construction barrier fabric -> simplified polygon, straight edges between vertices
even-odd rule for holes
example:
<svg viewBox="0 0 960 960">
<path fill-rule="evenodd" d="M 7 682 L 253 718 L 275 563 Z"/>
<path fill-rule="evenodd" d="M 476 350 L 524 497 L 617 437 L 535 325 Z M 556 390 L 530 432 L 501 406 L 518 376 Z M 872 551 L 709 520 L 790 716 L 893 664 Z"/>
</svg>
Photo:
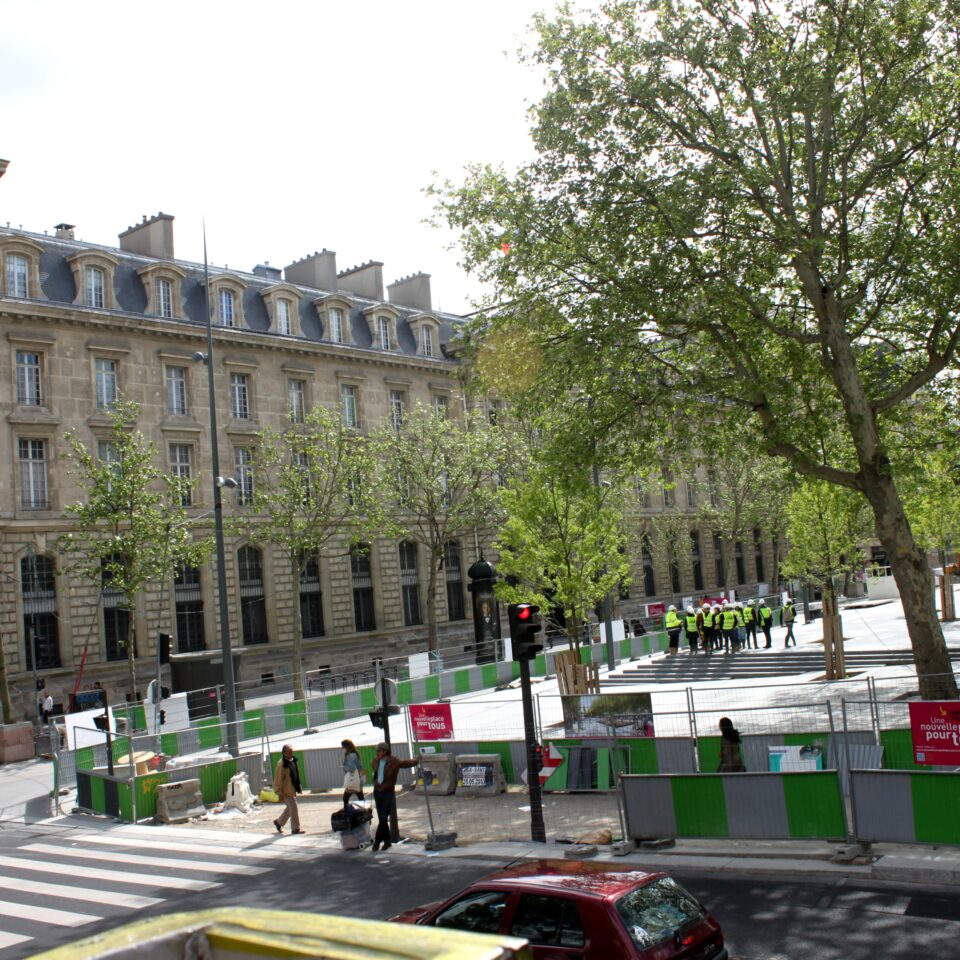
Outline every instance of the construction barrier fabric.
<svg viewBox="0 0 960 960">
<path fill-rule="evenodd" d="M 920 772 L 873 770 L 853 770 L 850 775 L 854 825 L 857 839 L 866 842 L 888 842 L 954 844 L 960 843 L 960 775 L 952 772 Z"/>
</svg>

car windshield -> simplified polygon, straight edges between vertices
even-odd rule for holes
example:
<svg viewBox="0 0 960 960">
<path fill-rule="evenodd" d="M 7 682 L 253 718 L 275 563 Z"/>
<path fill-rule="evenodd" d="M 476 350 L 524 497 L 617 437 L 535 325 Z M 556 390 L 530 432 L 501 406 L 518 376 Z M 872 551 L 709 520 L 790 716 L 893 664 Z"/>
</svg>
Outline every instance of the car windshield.
<svg viewBox="0 0 960 960">
<path fill-rule="evenodd" d="M 617 900 L 615 906 L 632 940 L 638 948 L 645 949 L 673 936 L 677 930 L 704 916 L 702 909 L 693 896 L 671 878 L 662 878 L 651 883 L 633 890 Z"/>
</svg>

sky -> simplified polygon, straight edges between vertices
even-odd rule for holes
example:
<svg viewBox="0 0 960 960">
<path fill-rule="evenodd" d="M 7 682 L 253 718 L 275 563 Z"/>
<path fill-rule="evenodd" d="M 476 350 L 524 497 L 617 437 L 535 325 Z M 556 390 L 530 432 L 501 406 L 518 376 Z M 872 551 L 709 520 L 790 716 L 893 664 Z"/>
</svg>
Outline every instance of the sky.
<svg viewBox="0 0 960 960">
<path fill-rule="evenodd" d="M 423 190 L 433 182 L 463 180 L 465 166 L 474 162 L 504 164 L 511 170 L 531 156 L 527 110 L 543 93 L 539 74 L 517 58 L 535 11 L 552 9 L 553 0 L 490 0 L 482 5 L 448 0 L 250 3 L 245 0 L 149 3 L 61 0 L 0 0 L 0 157 L 11 163 L 0 183 L 0 223 L 42 234 L 62 221 L 76 225 L 76 238 L 113 247 L 125 228 L 161 211 L 174 216 L 175 252 L 178 259 L 202 261 L 204 221 L 211 264 L 246 271 L 265 261 L 279 268 L 323 248 L 336 251 L 339 270 L 371 260 L 383 261 L 385 283 L 421 271 L 431 275 L 434 309 L 468 313 L 483 289 L 458 266 L 453 234 L 427 224 L 433 205 Z"/>
</svg>

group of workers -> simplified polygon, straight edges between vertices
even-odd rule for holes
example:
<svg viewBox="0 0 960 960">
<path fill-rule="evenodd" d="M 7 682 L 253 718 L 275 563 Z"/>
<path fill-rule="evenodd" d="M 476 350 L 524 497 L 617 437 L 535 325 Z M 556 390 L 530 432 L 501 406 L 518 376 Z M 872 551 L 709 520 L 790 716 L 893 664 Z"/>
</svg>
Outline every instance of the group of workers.
<svg viewBox="0 0 960 960">
<path fill-rule="evenodd" d="M 751 599 L 744 603 L 732 602 L 718 604 L 705 601 L 698 610 L 692 604 L 681 614 L 673 604 L 669 607 L 665 619 L 670 654 L 675 655 L 679 652 L 680 636 L 685 632 L 690 653 L 695 654 L 701 649 L 706 656 L 716 650 L 729 654 L 744 649 L 759 649 L 758 627 L 765 639 L 764 648 L 772 647 L 771 631 L 775 615 L 765 599 L 757 603 Z M 786 629 L 784 648 L 796 643 L 793 628 L 797 616 L 793 600 L 787 597 L 781 610 L 781 623 Z"/>
</svg>

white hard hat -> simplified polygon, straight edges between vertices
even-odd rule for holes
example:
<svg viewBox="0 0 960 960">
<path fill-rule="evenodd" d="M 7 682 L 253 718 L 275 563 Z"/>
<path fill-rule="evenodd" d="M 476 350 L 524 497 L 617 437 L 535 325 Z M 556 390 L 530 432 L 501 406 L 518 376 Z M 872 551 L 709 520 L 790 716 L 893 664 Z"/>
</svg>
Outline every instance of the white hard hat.
<svg viewBox="0 0 960 960">
<path fill-rule="evenodd" d="M 707 601 L 702 604 L 702 608 L 706 610 L 710 609 L 710 605 Z"/>
<path fill-rule="evenodd" d="M 752 599 L 750 599 L 746 601 L 746 604 L 750 606 L 754 605 L 754 600 Z"/>
<path fill-rule="evenodd" d="M 675 605 L 670 605 L 668 609 L 670 610 L 668 611 L 674 611 L 674 613 L 677 609 Z"/>
<path fill-rule="evenodd" d="M 695 613 L 694 607 L 691 605 L 687 607 L 687 613 L 691 614 Z"/>
</svg>

